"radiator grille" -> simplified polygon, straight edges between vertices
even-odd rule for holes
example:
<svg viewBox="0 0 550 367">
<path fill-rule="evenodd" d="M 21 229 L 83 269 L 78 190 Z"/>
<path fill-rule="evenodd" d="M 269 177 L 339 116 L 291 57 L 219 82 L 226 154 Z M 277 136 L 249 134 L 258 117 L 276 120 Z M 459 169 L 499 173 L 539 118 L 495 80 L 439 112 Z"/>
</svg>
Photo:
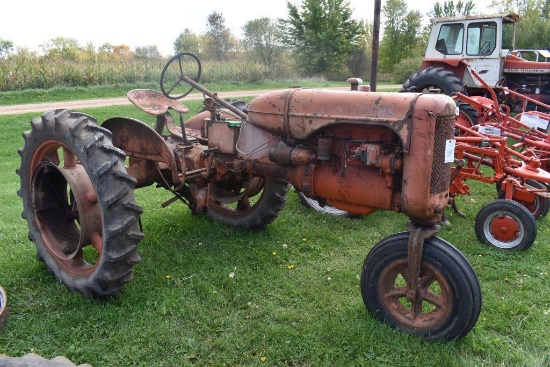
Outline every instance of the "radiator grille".
<svg viewBox="0 0 550 367">
<path fill-rule="evenodd" d="M 456 117 L 454 116 L 439 116 L 436 121 L 433 162 L 431 179 L 430 182 L 430 193 L 433 194 L 439 193 L 447 191 L 450 183 L 451 163 L 445 163 L 445 158 L 446 140 L 452 139 L 454 135 L 454 128 Z"/>
</svg>

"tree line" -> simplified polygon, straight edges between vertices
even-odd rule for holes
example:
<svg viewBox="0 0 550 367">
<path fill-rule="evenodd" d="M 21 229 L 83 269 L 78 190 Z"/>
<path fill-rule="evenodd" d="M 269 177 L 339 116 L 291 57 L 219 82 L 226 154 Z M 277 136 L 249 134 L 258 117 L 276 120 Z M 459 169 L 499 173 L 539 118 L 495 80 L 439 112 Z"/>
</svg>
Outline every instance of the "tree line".
<svg viewBox="0 0 550 367">
<path fill-rule="evenodd" d="M 266 17 L 250 20 L 242 27 L 243 37 L 239 40 L 227 26 L 222 12 L 214 12 L 208 15 L 206 32 L 200 35 L 187 28 L 177 36 L 173 44 L 174 53 L 185 51 L 197 54 L 201 59 L 222 62 L 230 60 L 241 60 L 259 64 L 270 70 L 283 67 L 299 70 L 303 76 L 323 76 L 330 79 L 341 79 L 351 75 L 368 78 L 370 71 L 373 24 L 365 19 L 355 19 L 349 2 L 345 0 L 304 0 L 298 5 L 287 2 L 287 18 L 275 19 Z M 400 82 L 418 68 L 429 36 L 430 25 L 425 25 L 425 16 L 408 8 L 405 0 L 388 0 L 383 2 L 381 18 L 383 30 L 379 50 L 379 73 L 393 75 L 394 81 Z M 0 65 L 22 54 L 27 57 L 49 60 L 140 61 L 161 61 L 163 57 L 155 45 L 138 47 L 132 50 L 127 46 L 106 44 L 96 48 L 91 44 L 80 46 L 76 40 L 64 37 L 57 37 L 41 45 L 42 56 L 17 47 L 10 40 L 0 39 Z M 491 8 L 496 13 L 515 12 L 523 19 L 518 25 L 516 37 L 516 47 L 550 49 L 550 0 L 494 0 Z M 478 12 L 473 0 L 461 1 L 448 0 L 435 3 L 427 17 L 473 15 Z"/>
</svg>

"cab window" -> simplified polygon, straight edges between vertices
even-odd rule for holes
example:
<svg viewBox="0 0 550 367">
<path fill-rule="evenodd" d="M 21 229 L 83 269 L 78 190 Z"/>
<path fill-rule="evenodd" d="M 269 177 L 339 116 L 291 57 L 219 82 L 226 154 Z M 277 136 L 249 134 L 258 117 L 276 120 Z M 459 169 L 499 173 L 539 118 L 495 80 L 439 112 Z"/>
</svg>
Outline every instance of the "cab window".
<svg viewBox="0 0 550 367">
<path fill-rule="evenodd" d="M 488 23 L 473 23 L 468 26 L 467 46 L 466 51 L 467 55 L 481 56 L 485 55 L 486 56 L 492 54 L 496 47 L 497 26 L 495 22 L 490 22 Z"/>
<path fill-rule="evenodd" d="M 448 55 L 457 55 L 462 53 L 464 28 L 462 24 L 458 24 L 445 24 L 441 26 L 437 41 L 435 46 L 436 50 L 443 54 Z"/>
</svg>

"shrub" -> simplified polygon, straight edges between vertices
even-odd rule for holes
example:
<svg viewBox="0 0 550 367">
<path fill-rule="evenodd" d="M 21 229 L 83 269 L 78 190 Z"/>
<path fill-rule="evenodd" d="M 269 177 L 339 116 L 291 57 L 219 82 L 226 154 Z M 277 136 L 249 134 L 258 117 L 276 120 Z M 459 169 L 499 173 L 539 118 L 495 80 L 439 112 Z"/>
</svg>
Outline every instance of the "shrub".
<svg viewBox="0 0 550 367">
<path fill-rule="evenodd" d="M 420 57 L 405 59 L 396 64 L 394 68 L 393 77 L 393 83 L 401 84 L 405 82 L 409 76 L 419 70 L 422 62 L 422 58 Z"/>
</svg>

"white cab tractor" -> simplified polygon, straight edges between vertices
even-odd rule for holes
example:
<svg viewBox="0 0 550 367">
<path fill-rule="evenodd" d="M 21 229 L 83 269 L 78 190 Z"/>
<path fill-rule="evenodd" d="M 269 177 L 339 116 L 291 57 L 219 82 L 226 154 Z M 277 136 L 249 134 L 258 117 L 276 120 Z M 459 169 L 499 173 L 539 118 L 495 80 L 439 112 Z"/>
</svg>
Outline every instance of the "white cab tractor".
<svg viewBox="0 0 550 367">
<path fill-rule="evenodd" d="M 473 96 L 487 94 L 487 89 L 483 82 L 492 87 L 497 88 L 503 86 L 526 97 L 546 104 L 550 104 L 550 54 L 548 50 L 515 50 L 515 38 L 516 24 L 519 20 L 519 16 L 513 13 L 490 16 L 469 16 L 431 19 L 432 29 L 422 65 L 421 70 L 408 77 L 403 86 L 404 91 L 425 91 L 438 88 L 443 93 L 449 95 L 461 91 Z M 520 107 L 520 99 L 512 93 L 500 93 L 500 102 L 513 107 Z M 480 76 L 480 80 L 473 75 L 472 70 Z"/>
</svg>

